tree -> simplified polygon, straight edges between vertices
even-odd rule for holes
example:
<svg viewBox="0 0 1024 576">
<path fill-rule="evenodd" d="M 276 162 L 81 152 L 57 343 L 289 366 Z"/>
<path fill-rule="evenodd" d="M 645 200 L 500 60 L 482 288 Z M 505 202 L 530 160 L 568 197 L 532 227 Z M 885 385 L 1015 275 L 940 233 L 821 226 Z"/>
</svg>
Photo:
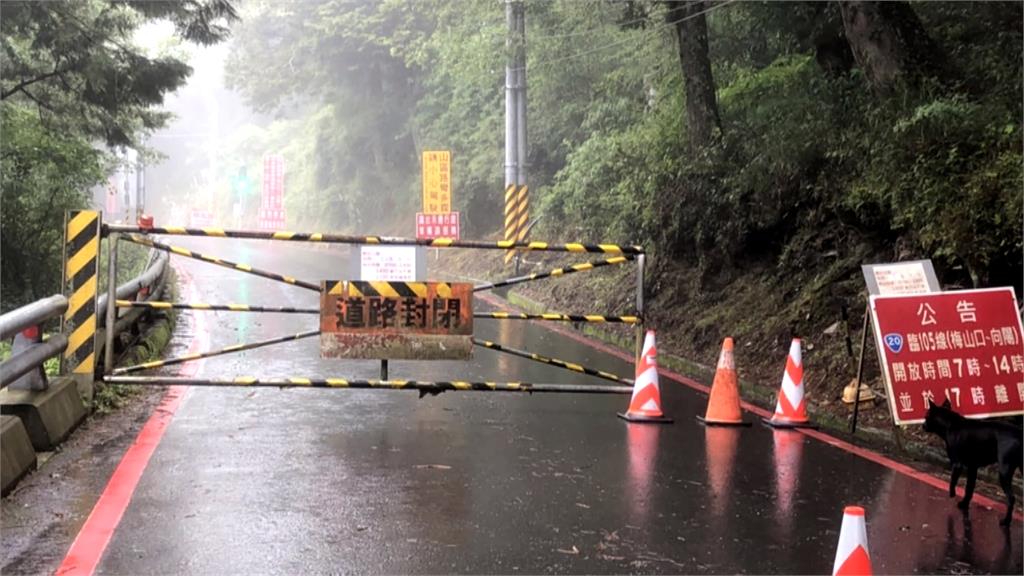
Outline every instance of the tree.
<svg viewBox="0 0 1024 576">
<path fill-rule="evenodd" d="M 708 30 L 705 16 L 706 4 L 700 0 L 677 0 L 672 2 L 667 15 L 668 20 L 675 23 L 678 40 L 678 50 L 684 83 L 686 99 L 687 127 L 691 144 L 696 147 L 704 147 L 715 141 L 722 129 L 715 93 L 715 85 L 708 50 Z"/>
<path fill-rule="evenodd" d="M 142 134 L 162 126 L 169 116 L 158 108 L 166 94 L 183 84 L 191 70 L 185 62 L 172 56 L 151 56 L 133 42 L 133 36 L 141 24 L 156 18 L 172 21 L 180 38 L 206 45 L 224 39 L 236 14 L 228 0 L 84 0 L 73 2 L 12 1 L 0 5 L 0 68 L 0 104 L 4 133 L 0 148 L 0 171 L 4 208 L 2 214 L 3 306 L 5 310 L 60 290 L 61 227 L 65 210 L 87 206 L 89 189 L 104 179 L 112 157 L 101 147 L 136 146 Z"/>
<path fill-rule="evenodd" d="M 890 93 L 899 82 L 914 84 L 922 78 L 938 76 L 942 67 L 941 52 L 931 39 L 911 6 L 904 1 L 847 1 L 839 3 L 846 37 L 849 42 L 858 65 L 864 72 L 871 86 L 881 94 Z"/>
</svg>

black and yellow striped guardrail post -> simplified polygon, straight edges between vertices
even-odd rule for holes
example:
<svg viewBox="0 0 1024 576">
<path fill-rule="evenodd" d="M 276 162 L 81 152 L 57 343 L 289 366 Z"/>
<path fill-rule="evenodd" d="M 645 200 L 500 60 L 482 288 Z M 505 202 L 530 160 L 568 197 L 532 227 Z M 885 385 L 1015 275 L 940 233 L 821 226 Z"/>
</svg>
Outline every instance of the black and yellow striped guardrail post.
<svg viewBox="0 0 1024 576">
<path fill-rule="evenodd" d="M 110 374 L 117 375 L 157 368 L 169 365 L 178 364 L 205 358 L 245 351 L 257 348 L 317 336 L 321 333 L 319 329 L 295 334 L 247 343 L 239 343 L 219 349 L 148 362 L 141 364 L 113 369 Z"/>
<path fill-rule="evenodd" d="M 305 378 L 299 377 L 262 379 L 251 376 L 240 376 L 232 378 L 197 378 L 154 376 L 104 376 L 104 382 L 116 385 L 135 385 L 158 386 L 183 385 L 211 387 L 252 387 L 361 389 L 404 390 L 418 390 L 421 396 L 451 391 L 503 392 L 534 393 L 580 393 L 628 395 L 633 393 L 633 386 L 607 384 L 559 384 L 516 382 L 470 381 L 372 380 L 337 378 Z"/>
<path fill-rule="evenodd" d="M 590 270 L 605 266 L 620 264 L 631 260 L 635 257 L 631 255 L 618 256 L 602 260 L 598 260 L 575 264 L 541 273 L 534 273 L 527 275 L 514 277 L 496 282 L 478 285 L 473 288 L 473 292 L 478 292 L 546 278 L 565 275 L 578 272 Z"/>
<path fill-rule="evenodd" d="M 209 255 L 200 253 L 178 246 L 168 245 L 139 234 L 126 234 L 123 239 L 130 242 L 216 265 L 227 268 L 296 286 L 309 290 L 319 292 L 321 288 L 316 284 L 303 281 L 289 276 L 263 270 L 244 264 L 234 262 Z"/>
<path fill-rule="evenodd" d="M 632 385 L 634 381 L 628 378 L 624 378 L 611 373 L 586 367 L 579 364 L 545 356 L 518 349 L 500 345 L 490 341 L 473 338 L 472 341 L 474 345 L 523 358 L 575 372 L 589 375 L 626 385 Z"/>
<path fill-rule="evenodd" d="M 636 312 L 640 320 L 635 326 L 635 361 L 637 366 L 639 366 L 645 335 L 644 306 L 645 274 L 645 255 L 641 254 L 636 257 L 637 262 L 636 287 Z"/>
<path fill-rule="evenodd" d="M 524 241 L 528 230 L 527 223 L 529 216 L 528 186 L 509 185 L 506 189 L 505 193 L 504 224 L 505 222 L 504 241 L 519 243 Z M 505 255 L 504 260 L 506 265 L 510 263 L 517 252 L 513 250 L 508 250 Z"/>
<path fill-rule="evenodd" d="M 320 314 L 320 308 L 275 307 L 250 305 L 234 303 L 222 304 L 214 304 L 194 302 L 138 301 L 116 300 L 116 307 L 121 308 L 143 308 L 160 310 L 171 309 L 199 310 L 208 311 L 249 312 L 276 313 L 309 314 Z"/>
<path fill-rule="evenodd" d="M 423 246 L 435 248 L 466 248 L 471 249 L 543 251 L 579 253 L 600 253 L 612 255 L 636 255 L 644 253 L 644 247 L 637 245 L 566 243 L 552 243 L 541 241 L 528 241 L 502 240 L 494 241 L 472 240 L 457 240 L 450 238 L 421 239 L 383 236 L 361 236 L 327 233 L 314 233 L 283 231 L 231 230 L 215 228 L 155 227 L 146 228 L 132 225 L 110 224 L 103 226 L 103 233 L 128 233 L 148 236 L 155 235 L 190 236 L 269 240 L 276 241 L 362 245 L 392 245 Z"/>
<path fill-rule="evenodd" d="M 620 316 L 598 315 L 591 314 L 579 315 L 575 314 L 549 313 L 532 314 L 526 313 L 494 312 L 486 312 L 482 313 L 474 313 L 473 318 L 507 320 L 531 320 L 585 323 L 611 323 L 638 324 L 642 320 L 637 316 L 628 315 Z"/>
<path fill-rule="evenodd" d="M 63 263 L 63 281 L 64 292 L 68 297 L 68 307 L 63 318 L 61 330 L 67 336 L 68 342 L 63 358 L 63 372 L 72 374 L 76 379 L 87 379 L 91 383 L 95 369 L 96 306 L 98 285 L 97 274 L 97 263 L 100 241 L 100 215 L 98 211 L 68 211 L 65 219 Z"/>
</svg>

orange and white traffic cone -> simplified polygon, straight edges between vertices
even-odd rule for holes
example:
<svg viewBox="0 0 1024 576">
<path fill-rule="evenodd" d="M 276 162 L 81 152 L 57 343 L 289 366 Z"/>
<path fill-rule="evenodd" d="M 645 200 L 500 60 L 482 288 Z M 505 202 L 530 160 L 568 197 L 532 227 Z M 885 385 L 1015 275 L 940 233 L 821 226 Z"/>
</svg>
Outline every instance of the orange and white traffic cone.
<svg viewBox="0 0 1024 576">
<path fill-rule="evenodd" d="M 697 416 L 698 420 L 707 425 L 742 426 L 750 426 L 750 422 L 743 422 L 739 397 L 738 379 L 735 367 L 733 350 L 734 346 L 732 338 L 727 337 L 724 341 L 712 387 L 705 416 Z"/>
<path fill-rule="evenodd" d="M 868 549 L 865 520 L 865 512 L 863 508 L 858 506 L 847 506 L 844 510 L 844 514 L 832 575 L 837 576 L 872 576 L 871 562 Z"/>
<path fill-rule="evenodd" d="M 793 338 L 786 363 L 775 411 L 771 419 L 763 419 L 765 423 L 775 427 L 786 427 L 791 428 L 798 427 L 817 428 L 809 421 L 806 411 L 806 404 L 804 396 L 802 354 L 800 338 Z"/>
<path fill-rule="evenodd" d="M 649 330 L 646 334 L 642 353 L 636 368 L 636 375 L 630 404 L 627 412 L 616 414 L 620 417 L 632 422 L 649 422 L 672 423 L 672 419 L 664 416 L 661 406 L 656 358 L 655 334 L 653 330 Z"/>
</svg>

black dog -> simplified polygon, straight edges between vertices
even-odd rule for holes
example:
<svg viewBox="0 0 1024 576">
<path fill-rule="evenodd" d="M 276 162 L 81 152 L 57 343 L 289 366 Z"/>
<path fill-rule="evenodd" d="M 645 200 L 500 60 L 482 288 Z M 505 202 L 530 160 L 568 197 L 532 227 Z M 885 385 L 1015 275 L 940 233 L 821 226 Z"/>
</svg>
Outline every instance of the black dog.
<svg viewBox="0 0 1024 576">
<path fill-rule="evenodd" d="M 1015 500 L 1012 483 L 1013 476 L 1017 468 L 1024 468 L 1022 446 L 1024 431 L 1013 425 L 1001 422 L 968 419 L 953 411 L 948 398 L 940 407 L 930 401 L 923 430 L 936 434 L 945 441 L 952 470 L 949 491 L 950 497 L 954 497 L 956 487 L 961 473 L 966 467 L 967 477 L 964 498 L 957 504 L 962 511 L 967 511 L 974 491 L 978 468 L 997 463 L 1000 484 L 1007 497 L 1007 511 L 1000 524 L 1005 526 L 1010 524 Z"/>
</svg>

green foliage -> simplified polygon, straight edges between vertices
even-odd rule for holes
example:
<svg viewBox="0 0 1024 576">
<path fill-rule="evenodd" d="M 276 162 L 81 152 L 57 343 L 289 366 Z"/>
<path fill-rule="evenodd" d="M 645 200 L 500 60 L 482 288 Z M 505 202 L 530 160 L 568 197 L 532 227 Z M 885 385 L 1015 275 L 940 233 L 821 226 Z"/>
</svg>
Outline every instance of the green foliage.
<svg viewBox="0 0 1024 576">
<path fill-rule="evenodd" d="M 674 265 L 696 268 L 701 282 L 725 282 L 757 264 L 780 275 L 815 267 L 823 255 L 933 258 L 948 282 L 1020 283 L 1021 271 L 1021 60 L 1020 3 L 921 3 L 912 5 L 956 76 L 901 87 L 885 98 L 873 93 L 845 43 L 839 10 L 833 3 L 717 3 L 708 15 L 710 48 L 723 127 L 722 142 L 697 152 L 688 150 L 677 41 L 661 2 L 527 2 L 527 63 L 529 90 L 529 177 L 536 213 L 544 217 L 534 235 L 651 244 Z M 454 198 L 475 237 L 498 232 L 501 210 L 505 27 L 503 6 L 487 0 L 457 2 L 329 1 L 310 11 L 267 0 L 251 5 L 233 59 L 233 80 L 255 104 L 280 116 L 261 146 L 240 142 L 252 159 L 272 148 L 290 154 L 289 190 L 299 190 L 296 208 L 307 221 L 358 229 L 407 221 L 419 203 L 418 152 L 439 147 L 453 150 Z"/>
<path fill-rule="evenodd" d="M 0 142 L 0 180 L 3 196 L 2 227 L 2 308 L 6 310 L 60 291 L 62 229 L 65 210 L 87 207 L 90 188 L 102 181 L 110 169 L 110 155 L 98 147 L 136 146 L 140 136 L 163 125 L 169 116 L 158 108 L 165 94 L 181 86 L 192 69 L 177 57 L 148 54 L 133 42 L 140 25 L 157 18 L 172 22 L 183 38 L 208 45 L 226 37 L 228 25 L 236 16 L 228 0 L 84 0 L 73 2 L 44 2 L 13 0 L 4 2 L 0 39 L 0 110 L 4 138 Z"/>
<path fill-rule="evenodd" d="M 62 233 L 65 210 L 78 208 L 84 205 L 88 188 L 104 176 L 103 154 L 93 148 L 87 140 L 54 133 L 46 128 L 36 114 L 25 106 L 5 103 L 0 109 L 4 134 L 0 166 L 0 185 L 3 191 L 3 209 L 0 214 L 0 252 L 2 256 L 2 309 L 6 311 L 43 297 L 60 291 Z"/>
</svg>

